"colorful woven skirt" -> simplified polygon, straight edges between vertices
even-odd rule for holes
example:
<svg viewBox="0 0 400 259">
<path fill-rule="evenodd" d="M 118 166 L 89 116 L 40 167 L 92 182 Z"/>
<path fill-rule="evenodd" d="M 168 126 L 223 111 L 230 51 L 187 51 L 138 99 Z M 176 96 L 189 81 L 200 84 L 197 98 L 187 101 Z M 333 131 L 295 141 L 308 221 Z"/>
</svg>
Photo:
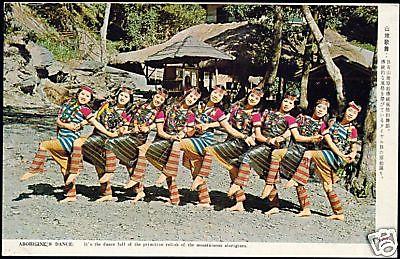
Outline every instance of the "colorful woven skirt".
<svg viewBox="0 0 400 259">
<path fill-rule="evenodd" d="M 240 139 L 228 139 L 227 141 L 210 146 L 205 149 L 208 152 L 220 162 L 226 169 L 230 170 L 234 167 L 240 167 L 240 158 L 249 148 L 245 141 Z"/>
<path fill-rule="evenodd" d="M 254 147 L 245 154 L 243 160 L 244 162 L 248 162 L 251 167 L 260 175 L 266 174 L 268 172 L 270 165 L 270 159 L 272 151 L 272 148 L 264 144 Z"/>
<path fill-rule="evenodd" d="M 136 134 L 130 134 L 115 138 L 108 139 L 105 144 L 105 149 L 112 151 L 116 155 L 119 160 L 119 163 L 124 165 L 128 167 L 135 167 L 138 157 L 139 152 L 138 147 L 144 144 L 147 138 L 147 134 L 141 133 Z"/>
<path fill-rule="evenodd" d="M 105 151 L 105 143 L 108 138 L 104 135 L 102 135 L 95 133 L 90 136 L 85 142 L 82 147 L 82 153 L 84 161 L 85 161 L 91 164 L 104 170 L 105 170 L 105 164 L 106 160 Z"/>
<path fill-rule="evenodd" d="M 169 140 L 156 139 L 150 146 L 147 151 L 145 156 L 148 161 L 158 169 L 162 171 L 167 162 L 172 149 L 172 146 L 173 142 Z"/>
<path fill-rule="evenodd" d="M 283 158 L 280 163 L 280 173 L 283 178 L 290 180 L 296 171 L 300 163 L 307 148 L 302 145 L 298 144 L 293 144 L 288 147 L 287 152 Z"/>
</svg>

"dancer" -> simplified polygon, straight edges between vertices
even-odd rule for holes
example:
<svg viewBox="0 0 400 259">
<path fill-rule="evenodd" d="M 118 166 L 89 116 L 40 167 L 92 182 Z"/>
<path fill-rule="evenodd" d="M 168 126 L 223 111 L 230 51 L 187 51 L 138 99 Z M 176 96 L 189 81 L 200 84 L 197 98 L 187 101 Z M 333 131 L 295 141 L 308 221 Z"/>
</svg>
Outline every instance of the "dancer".
<svg viewBox="0 0 400 259">
<path fill-rule="evenodd" d="M 222 85 L 215 85 L 208 100 L 200 103 L 195 111 L 197 124 L 196 125 L 196 130 L 193 136 L 182 140 L 175 146 L 177 152 L 184 151 L 183 160 L 183 165 L 190 170 L 194 179 L 197 176 L 203 160 L 203 156 L 204 148 L 217 143 L 214 137 L 214 128 L 222 126 L 229 131 L 231 127 L 228 122 L 224 112 L 221 108 L 221 103 L 226 93 L 226 91 Z M 199 206 L 204 207 L 210 207 L 211 200 L 210 199 L 208 189 L 205 182 L 198 187 Z M 170 156 L 167 163 L 169 165 L 170 174 L 177 175 L 178 168 L 176 163 L 171 163 L 170 160 L 175 160 L 174 156 Z"/>
<path fill-rule="evenodd" d="M 241 155 L 248 151 L 249 147 L 256 145 L 253 133 L 253 128 L 261 126 L 261 121 L 260 114 L 256 107 L 259 103 L 263 95 L 262 89 L 257 88 L 253 88 L 245 99 L 240 100 L 231 107 L 230 114 L 229 123 L 234 130 L 228 131 L 228 138 L 225 142 L 206 147 L 204 156 L 201 167 L 195 180 L 192 186 L 193 189 L 205 183 L 205 179 L 209 176 L 211 170 L 212 156 L 225 167 L 229 172 L 232 185 L 238 175 L 238 160 Z M 242 202 L 245 200 L 245 195 L 243 190 L 239 190 L 228 196 L 235 194 L 236 201 L 236 205 L 227 209 L 234 211 L 242 211 L 244 210 Z"/>
<path fill-rule="evenodd" d="M 157 123 L 157 131 L 158 133 L 156 139 L 149 147 L 145 155 L 147 160 L 163 173 L 156 182 L 156 185 L 161 185 L 166 179 L 170 195 L 170 199 L 169 203 L 173 205 L 178 205 L 180 201 L 178 189 L 175 179 L 177 170 L 175 170 L 179 162 L 179 141 L 187 136 L 192 136 L 194 132 L 195 120 L 195 115 L 191 110 L 200 98 L 201 94 L 198 88 L 192 88 L 182 100 L 172 104 L 166 109 L 165 118 L 160 118 L 164 123 Z"/>
<path fill-rule="evenodd" d="M 305 151 L 318 149 L 317 145 L 323 138 L 321 134 L 327 127 L 324 118 L 328 111 L 330 104 L 328 100 L 324 98 L 320 98 L 316 103 L 312 116 L 305 115 L 301 114 L 297 116 L 296 120 L 298 127 L 291 129 L 292 140 L 288 148 L 274 149 L 271 155 L 271 160 L 269 170 L 266 179 L 265 187 L 261 196 L 263 199 L 269 196 L 272 190 L 275 190 L 279 172 L 280 171 L 285 178 L 290 179 L 293 174 L 299 165 Z M 296 189 L 301 209 L 301 210 L 298 216 L 307 216 L 311 215 L 310 207 L 310 203 L 304 186 L 298 186 Z M 272 212 L 279 212 L 278 208 L 274 207 Z"/>
<path fill-rule="evenodd" d="M 156 123 L 162 123 L 164 115 L 162 108 L 168 96 L 168 92 L 164 89 L 160 88 L 153 97 L 153 98 L 147 101 L 139 101 L 130 109 L 129 113 L 132 118 L 128 130 L 120 137 L 109 139 L 106 142 L 105 147 L 109 152 L 113 152 L 119 160 L 120 163 L 126 166 L 129 173 L 129 180 L 124 187 L 126 190 L 135 186 L 136 196 L 132 202 L 134 204 L 145 197 L 144 188 L 142 181 L 147 165 L 147 161 L 145 156 L 148 146 L 152 143 L 152 139 L 150 139 L 150 131 L 156 127 Z M 158 134 L 162 134 L 160 131 Z"/>
<path fill-rule="evenodd" d="M 127 113 L 127 110 L 133 99 L 133 90 L 125 86 L 120 88 L 116 94 L 116 100 L 106 101 L 103 104 L 97 112 L 96 120 L 106 128 L 106 135 L 95 128 L 92 134 L 85 140 L 83 140 L 82 150 L 82 155 L 84 160 L 94 165 L 100 182 L 100 198 L 95 201 L 97 202 L 108 201 L 112 200 L 112 192 L 110 179 L 116 167 L 116 158 L 115 154 L 104 148 L 107 139 L 115 137 L 127 131 L 131 118 Z"/>
<path fill-rule="evenodd" d="M 251 166 L 261 177 L 269 166 L 269 160 L 270 154 L 273 149 L 282 147 L 285 140 L 284 136 L 288 129 L 291 131 L 297 127 L 295 119 L 289 113 L 294 107 L 297 96 L 295 93 L 288 91 L 284 96 L 278 111 L 266 110 L 262 113 L 261 122 L 255 128 L 255 135 L 257 142 L 262 144 L 249 150 L 241 156 L 238 168 L 238 173 L 233 182 L 228 192 L 228 196 L 231 196 L 239 192 L 243 192 L 243 199 L 240 200 L 230 209 L 236 211 L 244 211 L 243 202 L 245 199 L 243 188 L 246 186 L 249 179 Z M 269 197 L 268 197 L 271 207 L 276 207 L 278 203 L 277 193 L 275 192 Z M 274 211 L 269 211 L 267 215 L 271 214 Z"/>
<path fill-rule="evenodd" d="M 63 103 L 58 113 L 57 124 L 57 137 L 51 140 L 47 140 L 40 143 L 38 150 L 28 172 L 27 172 L 19 178 L 22 181 L 26 180 L 40 173 L 44 173 L 45 169 L 44 167 L 47 155 L 50 154 L 55 161 L 61 168 L 61 173 L 63 174 L 66 194 L 66 198 L 59 202 L 76 201 L 76 194 L 75 181 L 67 182 L 69 166 L 69 160 L 72 150 L 73 142 L 80 136 L 80 132 L 83 127 L 85 120 L 89 120 L 92 124 L 96 124 L 94 116 L 88 105 L 93 97 L 93 90 L 87 86 L 81 86 L 80 88 L 74 97 L 70 98 Z"/>
<path fill-rule="evenodd" d="M 294 186 L 304 186 L 307 184 L 309 177 L 309 169 L 311 161 L 315 163 L 315 173 L 319 176 L 321 180 L 334 214 L 328 217 L 328 219 L 345 221 L 344 212 L 340 200 L 333 189 L 333 184 L 337 182 L 339 178 L 336 173 L 339 168 L 345 166 L 346 164 L 354 162 L 359 148 L 357 137 L 357 130 L 352 122 L 355 120 L 362 108 L 353 101 L 349 103 L 341 120 L 337 121 L 328 129 L 324 131 L 323 135 L 327 145 L 323 150 L 310 150 L 305 152 L 300 164 L 290 181 L 288 181 L 285 187 L 288 188 Z"/>
</svg>

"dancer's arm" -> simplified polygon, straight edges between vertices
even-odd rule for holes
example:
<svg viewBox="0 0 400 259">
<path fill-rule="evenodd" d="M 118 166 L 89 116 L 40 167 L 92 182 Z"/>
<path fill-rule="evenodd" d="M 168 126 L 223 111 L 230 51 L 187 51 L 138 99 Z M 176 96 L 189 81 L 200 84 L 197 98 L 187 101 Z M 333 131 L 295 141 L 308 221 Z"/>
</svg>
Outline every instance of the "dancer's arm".
<svg viewBox="0 0 400 259">
<path fill-rule="evenodd" d="M 178 140 L 178 137 L 175 135 L 171 135 L 165 132 L 163 128 L 164 128 L 164 124 L 162 123 L 156 123 L 157 130 L 157 134 L 161 137 L 168 140 Z"/>
<path fill-rule="evenodd" d="M 118 135 L 118 131 L 112 132 L 107 130 L 101 123 L 97 121 L 95 117 L 93 117 L 89 119 L 89 122 L 98 130 L 102 133 L 105 134 L 110 137 L 117 137 Z"/>
</svg>

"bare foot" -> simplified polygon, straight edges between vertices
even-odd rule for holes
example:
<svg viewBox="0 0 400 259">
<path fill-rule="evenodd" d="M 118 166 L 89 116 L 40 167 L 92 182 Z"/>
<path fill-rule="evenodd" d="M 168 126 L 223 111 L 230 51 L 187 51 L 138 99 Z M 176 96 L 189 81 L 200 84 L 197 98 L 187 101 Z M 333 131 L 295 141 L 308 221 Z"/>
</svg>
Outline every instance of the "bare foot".
<svg viewBox="0 0 400 259">
<path fill-rule="evenodd" d="M 67 185 L 71 184 L 76 178 L 77 176 L 77 174 L 73 173 L 75 174 L 69 174 L 67 179 L 65 183 Z"/>
<path fill-rule="evenodd" d="M 104 173 L 103 175 L 99 180 L 100 183 L 105 183 L 110 181 L 112 174 L 113 173 Z"/>
<path fill-rule="evenodd" d="M 210 203 L 199 203 L 198 202 L 197 207 L 207 208 L 211 208 L 211 207 Z"/>
<path fill-rule="evenodd" d="M 299 212 L 296 216 L 301 217 L 306 217 L 311 216 L 311 210 L 307 208 L 308 209 L 305 209 Z"/>
<path fill-rule="evenodd" d="M 111 201 L 112 201 L 112 197 L 113 199 L 112 195 L 108 195 L 101 197 L 94 202 L 98 202 Z"/>
<path fill-rule="evenodd" d="M 236 184 L 232 184 L 227 194 L 228 196 L 232 196 L 233 195 L 238 191 L 240 190 L 240 186 Z"/>
<path fill-rule="evenodd" d="M 156 180 L 155 184 L 157 187 L 161 187 L 165 181 L 166 181 L 167 177 L 165 174 L 161 173 L 161 174 L 157 180 Z"/>
<path fill-rule="evenodd" d="M 262 192 L 261 198 L 264 199 L 267 197 L 268 197 L 268 196 L 272 190 L 274 186 L 270 184 L 265 184 L 265 186 Z"/>
<path fill-rule="evenodd" d="M 236 203 L 235 205 L 231 207 L 226 209 L 228 211 L 234 211 L 243 212 L 244 210 L 244 208 L 243 203 Z"/>
<path fill-rule="evenodd" d="M 137 193 L 136 197 L 133 199 L 131 203 L 133 207 L 138 201 L 145 199 L 143 198 L 146 196 L 144 192 L 143 191 L 138 193 Z"/>
<path fill-rule="evenodd" d="M 288 188 L 298 186 L 298 184 L 295 180 L 291 179 L 285 184 L 284 188 Z"/>
<path fill-rule="evenodd" d="M 59 201 L 59 203 L 60 203 L 75 202 L 77 199 L 77 197 L 75 196 L 71 197 L 67 197 L 62 200 Z"/>
<path fill-rule="evenodd" d="M 337 220 L 344 221 L 344 214 L 333 214 L 335 215 L 328 216 L 327 219 L 333 220 Z"/>
<path fill-rule="evenodd" d="M 125 184 L 123 188 L 126 189 L 128 189 L 136 185 L 137 183 L 138 185 L 138 182 L 133 180 L 129 180 L 129 182 Z"/>
<path fill-rule="evenodd" d="M 276 214 L 280 212 L 279 208 L 275 207 L 271 209 L 265 213 L 265 215 L 270 216 L 274 214 Z"/>
<path fill-rule="evenodd" d="M 198 175 L 194 180 L 191 187 L 191 191 L 197 190 L 197 188 L 201 185 L 205 183 L 205 179 L 201 176 Z"/>
<path fill-rule="evenodd" d="M 26 172 L 25 174 L 20 177 L 20 181 L 24 181 L 27 180 L 32 177 L 36 175 L 38 173 L 30 172 Z"/>
</svg>

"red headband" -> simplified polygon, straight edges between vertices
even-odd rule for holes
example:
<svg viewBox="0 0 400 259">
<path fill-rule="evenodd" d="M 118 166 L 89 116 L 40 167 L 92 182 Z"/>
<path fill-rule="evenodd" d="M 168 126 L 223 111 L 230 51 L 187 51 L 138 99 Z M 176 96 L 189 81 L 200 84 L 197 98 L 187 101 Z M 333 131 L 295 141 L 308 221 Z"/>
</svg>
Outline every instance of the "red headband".
<svg viewBox="0 0 400 259">
<path fill-rule="evenodd" d="M 351 107 L 357 110 L 357 112 L 360 112 L 361 110 L 361 106 L 355 104 L 354 101 L 352 101 L 349 103 L 349 107 Z"/>
<path fill-rule="evenodd" d="M 264 93 L 262 89 L 260 88 L 254 87 L 256 88 L 251 89 L 251 92 L 259 96 L 259 97 L 263 97 Z"/>
<path fill-rule="evenodd" d="M 317 100 L 316 104 L 319 105 L 317 104 L 322 104 L 328 107 L 329 109 L 330 105 L 329 101 L 324 98 Z"/>
<path fill-rule="evenodd" d="M 84 85 L 80 86 L 81 91 L 82 90 L 85 90 L 91 93 L 92 94 L 94 94 L 94 90 L 90 87 L 85 85 Z"/>
</svg>

